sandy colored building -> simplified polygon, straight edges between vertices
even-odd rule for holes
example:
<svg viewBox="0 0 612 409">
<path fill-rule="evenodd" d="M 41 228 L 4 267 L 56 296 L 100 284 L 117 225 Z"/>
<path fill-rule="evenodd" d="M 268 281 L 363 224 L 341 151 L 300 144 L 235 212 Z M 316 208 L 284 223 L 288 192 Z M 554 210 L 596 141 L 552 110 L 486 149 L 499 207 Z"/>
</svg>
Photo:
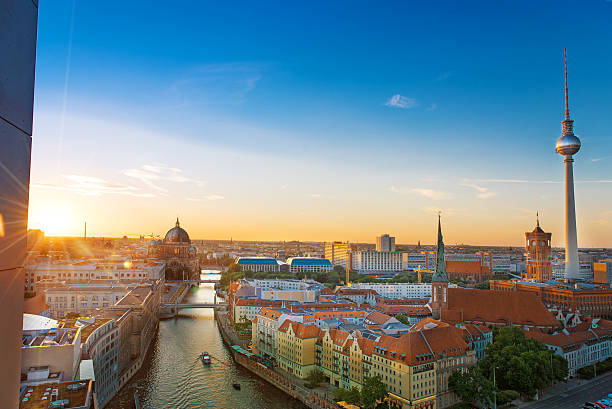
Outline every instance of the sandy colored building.
<svg viewBox="0 0 612 409">
<path fill-rule="evenodd" d="M 321 330 L 315 325 L 306 325 L 302 323 L 287 320 L 279 327 L 278 334 L 278 356 L 277 358 L 280 368 L 302 379 L 306 378 L 311 370 L 315 369 L 315 346 Z"/>
</svg>

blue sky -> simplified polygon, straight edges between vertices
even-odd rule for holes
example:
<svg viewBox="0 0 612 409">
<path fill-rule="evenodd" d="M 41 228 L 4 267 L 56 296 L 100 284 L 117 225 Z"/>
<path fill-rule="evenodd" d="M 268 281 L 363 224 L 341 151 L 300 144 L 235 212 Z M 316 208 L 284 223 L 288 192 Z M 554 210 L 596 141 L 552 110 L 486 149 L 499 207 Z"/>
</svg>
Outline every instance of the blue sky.
<svg viewBox="0 0 612 409">
<path fill-rule="evenodd" d="M 584 146 L 576 157 L 575 172 L 580 246 L 610 245 L 612 157 L 609 114 L 612 109 L 612 1 L 450 2 L 265 2 L 174 2 L 107 2 L 59 1 L 40 4 L 39 19 L 31 207 L 30 225 L 44 227 L 50 201 L 57 213 L 68 202 L 75 206 L 59 234 L 78 234 L 81 219 L 87 219 L 92 232 L 105 235 L 154 231 L 161 233 L 177 214 L 184 216 L 195 237 L 260 239 L 369 240 L 383 230 L 398 235 L 398 242 L 434 241 L 436 208 L 447 214 L 451 238 L 458 243 L 520 244 L 536 210 L 541 211 L 556 244 L 562 244 L 562 158 L 553 152 L 563 113 L 563 48 L 568 47 L 571 115 Z M 143 208 L 151 211 L 120 223 L 111 215 Z M 95 210 L 103 203 L 108 215 Z"/>
</svg>

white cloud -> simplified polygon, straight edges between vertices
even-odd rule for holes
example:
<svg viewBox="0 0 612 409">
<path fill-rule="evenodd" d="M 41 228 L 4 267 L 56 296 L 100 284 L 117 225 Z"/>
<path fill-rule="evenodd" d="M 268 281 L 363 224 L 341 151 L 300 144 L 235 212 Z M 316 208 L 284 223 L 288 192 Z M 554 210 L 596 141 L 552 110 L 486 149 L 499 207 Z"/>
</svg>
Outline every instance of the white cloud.
<svg viewBox="0 0 612 409">
<path fill-rule="evenodd" d="M 448 192 L 441 191 L 432 189 L 418 188 L 412 188 L 411 191 L 420 195 L 424 197 L 429 198 L 435 200 L 443 200 L 449 198 L 450 196 Z"/>
<path fill-rule="evenodd" d="M 310 196 L 314 198 L 318 198 L 322 197 L 322 195 L 317 193 L 312 194 Z"/>
<path fill-rule="evenodd" d="M 395 193 L 400 193 L 400 190 L 395 186 L 391 186 L 390 188 L 390 192 L 391 191 Z"/>
<path fill-rule="evenodd" d="M 488 199 L 497 195 L 497 193 L 493 192 L 485 192 L 477 194 L 477 198 L 482 199 Z"/>
<path fill-rule="evenodd" d="M 59 184 L 32 183 L 30 187 L 35 188 L 59 190 L 73 192 L 81 195 L 92 196 L 98 196 L 106 194 L 111 194 L 126 195 L 138 197 L 155 197 L 155 194 L 143 192 L 139 188 L 132 186 L 112 183 L 100 178 L 91 176 L 70 174 L 63 176 L 72 183 Z"/>
<path fill-rule="evenodd" d="M 214 201 L 219 200 L 223 200 L 224 198 L 224 196 L 213 194 L 205 196 L 206 201 L 207 200 Z"/>
<path fill-rule="evenodd" d="M 213 194 L 205 196 L 202 198 L 191 197 L 187 197 L 184 199 L 188 201 L 199 202 L 206 200 L 210 201 L 223 200 L 224 196 Z"/>
<path fill-rule="evenodd" d="M 476 185 L 477 184 L 467 183 L 462 183 L 461 186 L 469 187 L 474 189 L 482 193 L 487 192 L 488 188 Z"/>
<path fill-rule="evenodd" d="M 488 199 L 493 197 L 497 195 L 497 193 L 488 191 L 488 188 L 483 186 L 478 185 L 474 183 L 470 183 L 467 181 L 462 183 L 461 182 L 461 186 L 471 188 L 479 192 L 476 196 L 479 199 Z"/>
<path fill-rule="evenodd" d="M 427 108 L 426 110 L 428 111 L 432 111 L 436 110 L 438 106 L 437 105 L 436 103 L 431 103 Z"/>
<path fill-rule="evenodd" d="M 184 176 L 181 169 L 155 164 L 152 165 L 148 164 L 136 169 L 127 169 L 123 171 L 123 175 L 137 179 L 149 187 L 161 192 L 166 192 L 169 190 L 157 184 L 162 181 L 177 183 L 192 183 L 199 187 L 203 187 L 207 182 Z"/>
<path fill-rule="evenodd" d="M 399 94 L 394 94 L 385 104 L 386 106 L 399 108 L 406 109 L 412 108 L 417 106 L 417 102 L 416 99 L 403 96 Z"/>
</svg>

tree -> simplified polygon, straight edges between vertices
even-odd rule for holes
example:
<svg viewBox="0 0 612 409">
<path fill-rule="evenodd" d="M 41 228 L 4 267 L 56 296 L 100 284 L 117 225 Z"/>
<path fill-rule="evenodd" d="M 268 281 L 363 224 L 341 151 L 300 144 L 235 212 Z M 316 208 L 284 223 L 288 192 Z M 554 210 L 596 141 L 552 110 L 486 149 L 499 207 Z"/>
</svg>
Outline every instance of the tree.
<svg viewBox="0 0 612 409">
<path fill-rule="evenodd" d="M 377 402 L 383 400 L 387 395 L 386 385 L 384 384 L 379 376 L 374 376 L 366 379 L 363 386 L 361 390 L 360 398 L 361 406 L 365 409 L 372 409 L 376 406 Z"/>
<path fill-rule="evenodd" d="M 400 314 L 396 314 L 395 317 L 397 320 L 403 324 L 408 325 L 410 325 L 409 319 L 403 314 L 399 313 Z"/>
<path fill-rule="evenodd" d="M 337 402 L 344 401 L 352 405 L 359 405 L 361 397 L 359 389 L 355 387 L 348 390 L 341 388 L 337 388 L 333 390 L 333 394 L 334 398 Z"/>
<path fill-rule="evenodd" d="M 493 382 L 485 377 L 478 366 L 472 366 L 464 372 L 456 371 L 449 377 L 449 387 L 465 402 L 469 403 L 482 402 L 488 404 L 493 402 L 494 392 Z"/>
<path fill-rule="evenodd" d="M 502 327 L 495 334 L 493 343 L 487 346 L 486 355 L 478 364 L 485 378 L 492 379 L 494 366 L 496 373 L 496 384 L 500 389 L 513 390 L 525 395 L 533 395 L 538 390 L 550 385 L 552 380 L 560 381 L 566 378 L 568 374 L 567 361 L 562 357 L 549 350 L 545 345 L 536 340 L 526 338 L 523 330 L 517 327 Z"/>
<path fill-rule="evenodd" d="M 337 273 L 339 276 L 344 277 L 344 276 L 346 272 L 345 268 L 339 265 L 337 265 L 333 267 L 332 271 Z"/>
<path fill-rule="evenodd" d="M 313 388 L 317 387 L 321 383 L 325 381 L 325 375 L 320 369 L 316 368 L 312 370 L 311 370 L 307 376 L 306 379 L 307 381 L 305 385 L 309 388 Z"/>
<path fill-rule="evenodd" d="M 485 281 L 475 284 L 474 288 L 477 289 L 485 290 L 489 290 L 490 289 L 490 285 L 489 281 Z"/>
<path fill-rule="evenodd" d="M 242 271 L 241 265 L 237 263 L 234 263 L 230 264 L 227 270 L 229 273 L 238 272 Z"/>
</svg>

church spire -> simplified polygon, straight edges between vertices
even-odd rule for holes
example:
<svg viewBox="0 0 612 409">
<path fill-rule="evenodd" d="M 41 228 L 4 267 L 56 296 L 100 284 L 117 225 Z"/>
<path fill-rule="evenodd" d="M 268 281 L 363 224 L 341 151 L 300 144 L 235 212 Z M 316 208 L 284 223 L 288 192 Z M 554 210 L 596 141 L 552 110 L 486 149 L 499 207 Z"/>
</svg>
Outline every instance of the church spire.
<svg viewBox="0 0 612 409">
<path fill-rule="evenodd" d="M 179 219 L 177 215 L 176 225 L 175 223 L 176 228 L 177 227 L 180 227 Z"/>
<path fill-rule="evenodd" d="M 438 229 L 437 250 L 437 254 L 436 269 L 435 273 L 432 278 L 432 281 L 444 282 L 448 282 L 448 277 L 446 271 L 444 252 L 444 248 L 443 237 L 441 229 L 441 225 L 440 214 L 438 214 Z"/>
<path fill-rule="evenodd" d="M 536 214 L 537 222 L 537 227 L 540 227 L 539 222 L 539 213 L 537 210 Z"/>
</svg>

